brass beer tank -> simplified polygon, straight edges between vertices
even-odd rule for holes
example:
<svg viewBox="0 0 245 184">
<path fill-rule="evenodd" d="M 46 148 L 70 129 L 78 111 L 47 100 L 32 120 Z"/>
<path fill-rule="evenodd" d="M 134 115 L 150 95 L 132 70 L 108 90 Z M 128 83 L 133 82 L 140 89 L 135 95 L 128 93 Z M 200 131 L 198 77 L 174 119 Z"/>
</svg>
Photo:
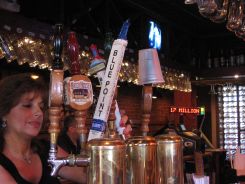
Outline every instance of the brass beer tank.
<svg viewBox="0 0 245 184">
<path fill-rule="evenodd" d="M 126 184 L 155 184 L 155 179 L 156 157 L 156 143 L 155 138 L 148 136 L 136 136 L 130 138 L 126 140 L 126 147 L 127 145 L 126 154 Z"/>
<path fill-rule="evenodd" d="M 125 184 L 125 163 L 126 147 L 124 141 L 123 141 L 119 139 L 104 138 L 102 139 L 94 139 L 89 141 L 88 144 L 88 152 L 90 155 L 91 160 L 88 171 L 88 183 L 91 184 Z"/>
<path fill-rule="evenodd" d="M 181 137 L 177 135 L 161 135 L 156 137 L 157 147 L 157 159 L 156 180 L 155 184 L 184 184 L 183 165 L 183 141 Z"/>
</svg>

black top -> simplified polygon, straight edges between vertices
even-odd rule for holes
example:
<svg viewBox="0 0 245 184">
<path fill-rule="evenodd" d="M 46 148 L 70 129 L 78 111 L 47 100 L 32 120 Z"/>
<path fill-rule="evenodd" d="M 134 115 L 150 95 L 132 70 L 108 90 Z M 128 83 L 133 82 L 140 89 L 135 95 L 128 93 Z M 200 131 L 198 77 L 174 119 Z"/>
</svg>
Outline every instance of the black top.
<svg viewBox="0 0 245 184">
<path fill-rule="evenodd" d="M 77 144 L 79 146 L 74 145 L 70 138 L 69 137 L 66 133 L 62 133 L 62 135 L 61 133 L 58 139 L 58 146 L 59 146 L 63 149 L 70 154 L 79 154 L 80 152 L 80 145 L 78 141 Z"/>
<path fill-rule="evenodd" d="M 42 164 L 42 175 L 39 184 L 60 184 L 59 180 L 58 179 L 51 176 L 50 177 L 51 169 L 47 161 L 48 155 L 47 153 L 47 156 L 43 154 L 43 150 L 36 152 L 39 154 Z M 4 167 L 10 174 L 15 180 L 18 184 L 33 184 L 23 178 L 19 173 L 16 167 L 12 161 L 7 158 L 4 154 L 0 153 L 0 165 Z"/>
</svg>

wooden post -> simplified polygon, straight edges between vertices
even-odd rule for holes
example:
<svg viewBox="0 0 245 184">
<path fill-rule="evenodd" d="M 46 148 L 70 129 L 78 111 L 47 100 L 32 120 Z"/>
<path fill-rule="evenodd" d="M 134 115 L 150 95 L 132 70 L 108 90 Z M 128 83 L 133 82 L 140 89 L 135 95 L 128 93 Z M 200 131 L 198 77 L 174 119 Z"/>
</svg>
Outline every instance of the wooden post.
<svg viewBox="0 0 245 184">
<path fill-rule="evenodd" d="M 141 108 L 142 106 L 142 124 L 141 129 L 143 137 L 144 136 L 146 136 L 149 131 L 149 127 L 148 125 L 150 121 L 151 112 L 152 104 L 152 85 L 144 85 L 143 88 L 142 95 L 142 99 L 143 97 Z"/>
</svg>

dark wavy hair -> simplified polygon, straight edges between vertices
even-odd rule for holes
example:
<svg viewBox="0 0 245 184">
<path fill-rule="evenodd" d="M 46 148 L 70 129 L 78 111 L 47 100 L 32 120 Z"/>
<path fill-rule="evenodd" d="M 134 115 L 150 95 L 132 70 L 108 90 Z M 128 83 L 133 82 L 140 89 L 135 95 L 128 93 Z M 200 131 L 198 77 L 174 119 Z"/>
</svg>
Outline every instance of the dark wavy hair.
<svg viewBox="0 0 245 184">
<path fill-rule="evenodd" d="M 3 118 L 4 116 L 10 112 L 10 110 L 18 104 L 21 97 L 25 94 L 30 92 L 34 92 L 38 94 L 41 94 L 44 101 L 45 102 L 47 102 L 47 88 L 43 80 L 39 77 L 38 79 L 34 79 L 30 73 L 24 73 L 22 74 L 17 74 L 6 77 L 0 81 L 0 150 L 2 153 L 4 144 L 4 138 L 3 136 L 4 132 L 4 128 L 2 128 Z"/>
</svg>

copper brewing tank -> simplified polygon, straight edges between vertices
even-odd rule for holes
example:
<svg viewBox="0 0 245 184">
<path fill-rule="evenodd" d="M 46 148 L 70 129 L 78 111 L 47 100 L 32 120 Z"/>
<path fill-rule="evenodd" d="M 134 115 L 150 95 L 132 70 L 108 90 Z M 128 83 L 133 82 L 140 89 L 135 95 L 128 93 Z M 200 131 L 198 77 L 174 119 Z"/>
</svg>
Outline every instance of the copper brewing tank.
<svg viewBox="0 0 245 184">
<path fill-rule="evenodd" d="M 182 144 L 183 146 L 183 141 L 181 137 L 177 135 L 161 135 L 156 137 L 157 147 L 157 159 L 156 180 L 155 184 L 184 184 L 183 165 L 183 151 Z"/>
<path fill-rule="evenodd" d="M 126 184 L 155 184 L 155 180 L 156 158 L 156 143 L 155 138 L 148 136 L 136 136 L 128 139 L 126 142 L 127 149 L 126 150 Z"/>
<path fill-rule="evenodd" d="M 119 139 L 103 138 L 104 139 L 94 139 L 89 141 L 88 144 L 88 152 L 90 155 L 91 160 L 88 171 L 88 184 L 125 184 L 125 163 L 126 147 L 124 141 L 123 141 Z"/>
</svg>

